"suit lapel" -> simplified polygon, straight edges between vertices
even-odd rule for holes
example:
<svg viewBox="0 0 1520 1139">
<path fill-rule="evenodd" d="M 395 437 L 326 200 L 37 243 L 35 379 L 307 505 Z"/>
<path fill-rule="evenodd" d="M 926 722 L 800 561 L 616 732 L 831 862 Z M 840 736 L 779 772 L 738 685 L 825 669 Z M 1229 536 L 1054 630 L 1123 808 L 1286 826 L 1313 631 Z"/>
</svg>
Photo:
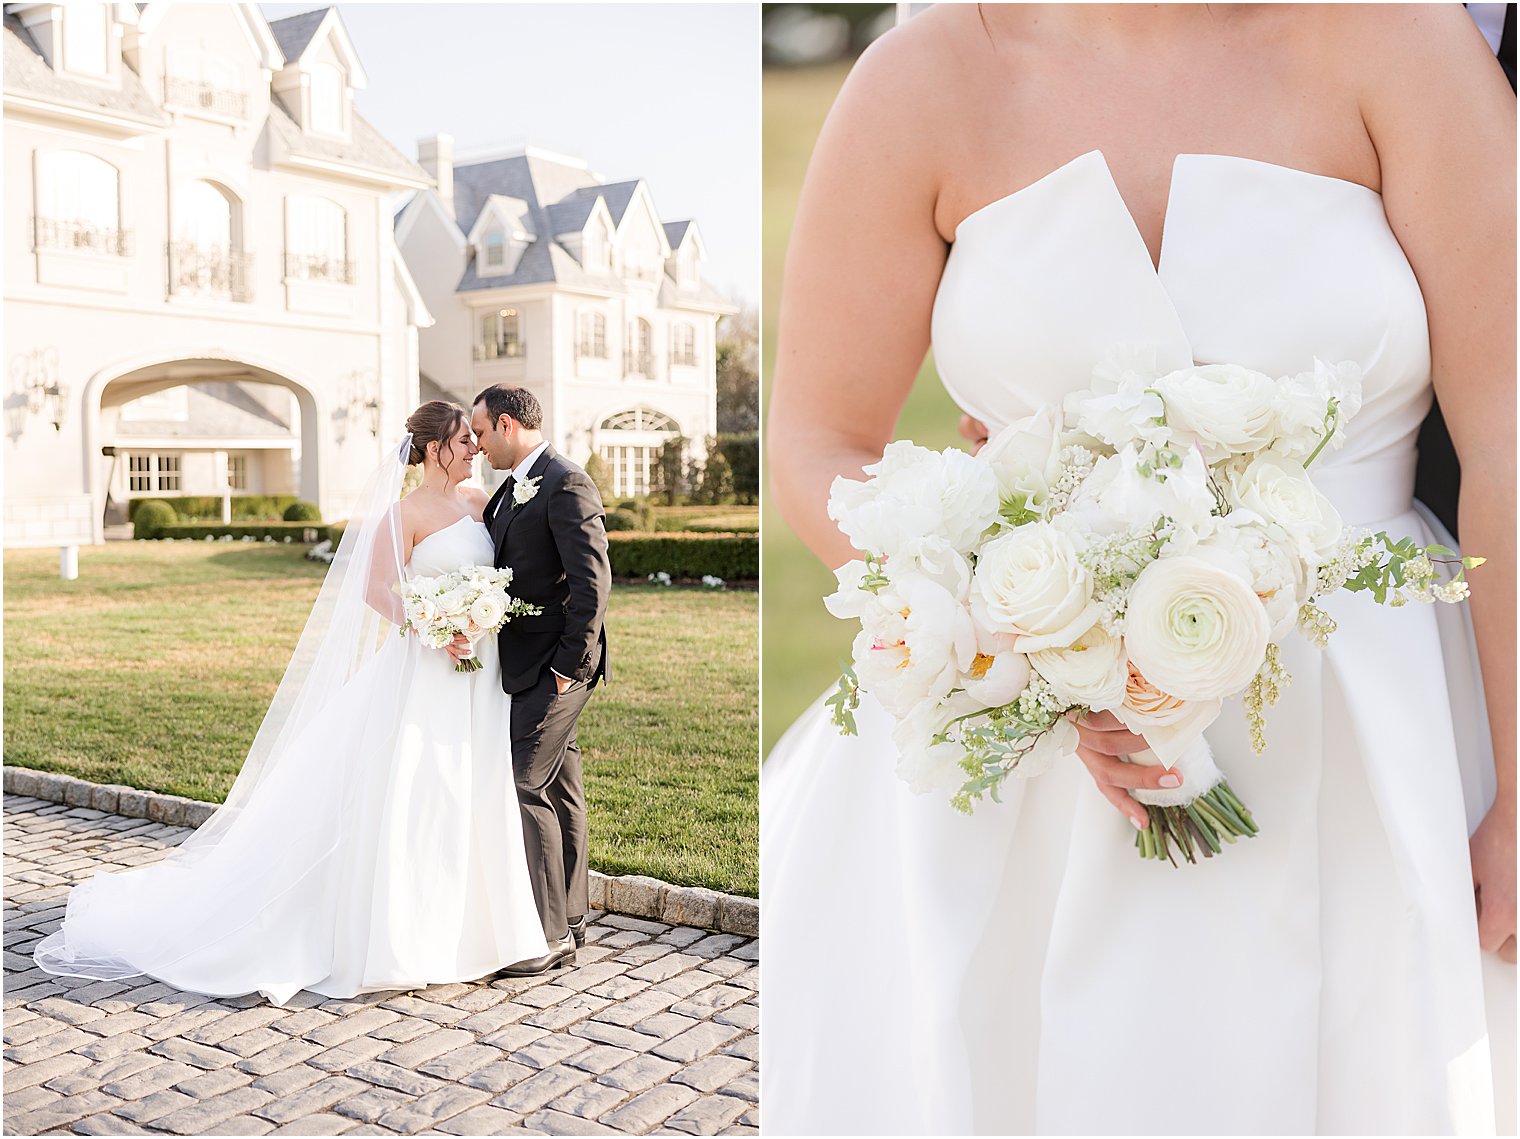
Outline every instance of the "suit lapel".
<svg viewBox="0 0 1520 1139">
<path fill-rule="evenodd" d="M 508 532 L 518 517 L 531 506 L 531 501 L 519 506 L 509 501 L 502 504 L 502 508 L 507 512 L 497 543 L 497 560 L 500 561 Z M 530 467 L 524 481 L 542 477 L 555 454 L 552 445 L 548 445 Z"/>
</svg>

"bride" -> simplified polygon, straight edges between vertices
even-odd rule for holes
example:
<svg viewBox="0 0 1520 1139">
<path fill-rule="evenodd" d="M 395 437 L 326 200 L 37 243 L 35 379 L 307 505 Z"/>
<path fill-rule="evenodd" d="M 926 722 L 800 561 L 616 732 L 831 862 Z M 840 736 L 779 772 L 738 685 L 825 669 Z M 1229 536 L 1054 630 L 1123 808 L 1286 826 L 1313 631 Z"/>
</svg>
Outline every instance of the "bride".
<svg viewBox="0 0 1520 1139">
<path fill-rule="evenodd" d="M 510 754 L 510 699 L 501 692 L 494 636 L 477 642 L 481 671 L 458 674 L 451 654 L 396 635 L 402 616 L 396 585 L 404 576 L 441 574 L 469 564 L 492 564 L 494 549 L 481 518 L 485 496 L 465 485 L 477 449 L 462 407 L 433 400 L 411 414 L 400 450 L 372 476 L 353 513 L 290 666 L 226 802 L 209 821 L 160 862 L 123 873 L 97 875 L 72 889 L 62 927 L 39 943 L 34 959 L 51 974 L 111 979 L 144 974 L 190 991 L 224 997 L 257 991 L 281 1005 L 302 988 L 329 997 L 474 979 L 547 951 L 527 871 Z M 421 465 L 421 484 L 397 504 L 406 467 Z"/>
<path fill-rule="evenodd" d="M 992 431 L 1091 382 L 1092 369 L 1116 349 L 1153 352 L 1159 369 L 1235 362 L 1277 376 L 1310 370 L 1314 356 L 1362 365 L 1365 403 L 1343 447 L 1315 470 L 1348 525 L 1449 542 L 1412 496 L 1415 435 L 1436 387 L 1463 464 L 1462 537 L 1471 552 L 1489 555 L 1470 605 L 1374 610 L 1362 594 L 1332 599 L 1339 631 L 1323 652 L 1294 637 L 1283 652 L 1294 681 L 1270 716 L 1271 749 L 1254 757 L 1238 700 L 1207 733 L 1214 755 L 1262 828 L 1219 858 L 1177 870 L 1135 856 L 1131 788 L 1157 786 L 1172 773 L 1118 761 L 1145 744 L 1111 723 L 1082 724 L 1083 759 L 1009 785 L 968 819 L 897 780 L 886 712 L 863 701 L 857 738 L 840 738 L 817 705 L 778 744 L 763 769 L 768 1133 L 1479 1133 L 1514 1124 L 1515 739 L 1514 598 L 1515 261 L 1514 98 L 1460 5 L 1019 5 L 937 6 L 878 42 L 856 65 L 819 138 L 800 201 L 786 267 L 768 437 L 775 502 L 827 567 L 857 557 L 825 512 L 830 483 L 879 458 L 930 341 L 947 390 Z"/>
</svg>

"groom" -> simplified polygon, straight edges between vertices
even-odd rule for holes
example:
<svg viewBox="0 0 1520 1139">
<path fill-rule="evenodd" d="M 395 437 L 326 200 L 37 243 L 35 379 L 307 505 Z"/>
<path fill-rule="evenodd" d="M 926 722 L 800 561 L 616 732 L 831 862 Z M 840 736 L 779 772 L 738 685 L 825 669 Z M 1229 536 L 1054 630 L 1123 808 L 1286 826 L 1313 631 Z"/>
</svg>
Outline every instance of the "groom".
<svg viewBox="0 0 1520 1139">
<path fill-rule="evenodd" d="M 511 750 L 530 876 L 548 947 L 546 956 L 509 965 L 500 976 L 533 976 L 574 961 L 576 948 L 583 943 L 588 899 L 587 829 L 581 758 L 575 724 L 596 683 L 607 676 L 604 619 L 611 579 L 602 500 L 587 473 L 557 454 L 542 436 L 542 408 L 534 394 L 520 387 L 494 384 L 475 397 L 470 426 L 493 469 L 511 472 L 489 501 L 483 517 L 495 544 L 495 565 L 513 570 L 510 593 L 544 609 L 541 615 L 512 618 L 497 635 L 503 687 L 511 696 Z"/>
</svg>

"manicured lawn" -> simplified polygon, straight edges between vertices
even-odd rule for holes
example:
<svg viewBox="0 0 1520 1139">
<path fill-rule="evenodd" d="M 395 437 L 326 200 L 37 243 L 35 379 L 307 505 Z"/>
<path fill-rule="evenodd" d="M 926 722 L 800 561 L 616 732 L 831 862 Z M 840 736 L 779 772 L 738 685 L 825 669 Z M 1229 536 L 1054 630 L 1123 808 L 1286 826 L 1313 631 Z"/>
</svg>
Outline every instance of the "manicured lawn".
<svg viewBox="0 0 1520 1139">
<path fill-rule="evenodd" d="M 764 714 L 762 745 L 766 752 L 802 710 L 837 679 L 839 665 L 848 659 L 852 628 L 826 613 L 820 599 L 834 588 L 834 578 L 792 533 L 773 506 L 764 509 L 762 550 Z M 792 70 L 766 69 L 763 78 L 763 226 L 764 354 L 763 397 L 768 397 L 784 260 L 797 198 L 817 134 L 848 70 L 848 64 Z M 897 427 L 897 435 L 931 447 L 956 444 L 958 411 L 940 384 L 931 361 L 925 361 Z M 767 438 L 767 464 L 784 454 L 783 441 Z"/>
<path fill-rule="evenodd" d="M 288 661 L 326 567 L 303 560 L 304 547 L 260 544 L 116 543 L 81 550 L 79 580 L 60 581 L 55 550 L 5 553 L 5 762 L 214 801 L 224 798 Z M 592 699 L 581 720 L 580 739 L 586 756 L 593 866 L 608 873 L 633 873 L 753 895 L 757 892 L 757 595 L 752 591 L 710 591 L 615 586 L 608 614 L 614 683 Z"/>
</svg>

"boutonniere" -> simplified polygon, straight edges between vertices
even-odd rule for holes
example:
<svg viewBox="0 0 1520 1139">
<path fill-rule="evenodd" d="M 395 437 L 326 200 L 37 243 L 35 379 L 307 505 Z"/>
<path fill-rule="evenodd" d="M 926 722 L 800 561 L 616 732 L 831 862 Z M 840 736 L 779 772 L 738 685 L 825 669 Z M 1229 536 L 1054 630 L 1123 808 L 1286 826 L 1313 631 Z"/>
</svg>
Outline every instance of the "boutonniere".
<svg viewBox="0 0 1520 1139">
<path fill-rule="evenodd" d="M 513 503 L 514 509 L 528 502 L 536 495 L 542 476 L 532 478 L 525 478 L 515 484 L 513 491 Z"/>
</svg>

